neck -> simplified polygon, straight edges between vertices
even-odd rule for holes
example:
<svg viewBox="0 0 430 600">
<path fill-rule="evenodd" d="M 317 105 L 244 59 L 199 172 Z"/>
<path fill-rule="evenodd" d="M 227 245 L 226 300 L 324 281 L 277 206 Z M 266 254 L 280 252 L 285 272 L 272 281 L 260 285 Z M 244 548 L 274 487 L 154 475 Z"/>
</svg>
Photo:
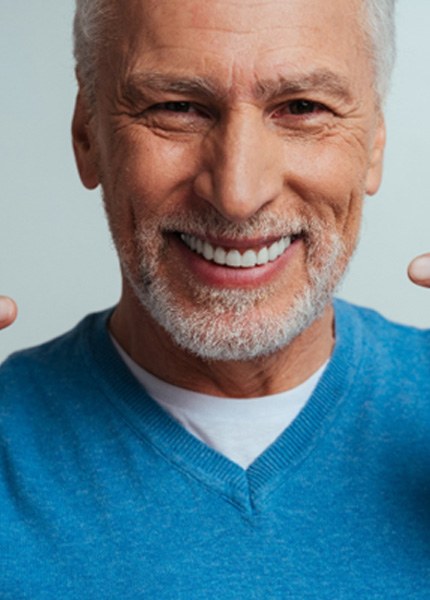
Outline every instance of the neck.
<svg viewBox="0 0 430 600">
<path fill-rule="evenodd" d="M 333 308 L 328 305 L 322 316 L 316 320 L 287 346 L 271 355 L 248 361 L 206 361 L 185 351 L 174 344 L 170 337 L 150 316 L 133 295 L 123 295 L 110 321 L 110 330 L 117 341 L 135 362 L 157 377 L 171 384 L 205 394 L 224 397 L 251 398 L 278 393 L 295 387 L 307 379 L 330 357 L 334 344 Z"/>
</svg>

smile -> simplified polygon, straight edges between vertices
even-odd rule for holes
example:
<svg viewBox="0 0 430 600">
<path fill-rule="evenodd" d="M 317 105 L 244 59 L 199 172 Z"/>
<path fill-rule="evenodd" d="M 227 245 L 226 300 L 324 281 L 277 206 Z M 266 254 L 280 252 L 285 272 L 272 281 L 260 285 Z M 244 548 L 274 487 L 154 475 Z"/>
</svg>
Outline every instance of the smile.
<svg viewBox="0 0 430 600">
<path fill-rule="evenodd" d="M 244 249 L 241 252 L 237 249 L 226 249 L 220 246 L 215 246 L 208 242 L 189 234 L 181 233 L 180 237 L 184 244 L 191 250 L 210 262 L 214 262 L 218 265 L 244 269 L 258 266 L 262 266 L 274 261 L 282 255 L 292 243 L 292 236 L 287 236 L 283 237 L 267 246 L 263 246 L 258 251 L 252 248 Z"/>
</svg>

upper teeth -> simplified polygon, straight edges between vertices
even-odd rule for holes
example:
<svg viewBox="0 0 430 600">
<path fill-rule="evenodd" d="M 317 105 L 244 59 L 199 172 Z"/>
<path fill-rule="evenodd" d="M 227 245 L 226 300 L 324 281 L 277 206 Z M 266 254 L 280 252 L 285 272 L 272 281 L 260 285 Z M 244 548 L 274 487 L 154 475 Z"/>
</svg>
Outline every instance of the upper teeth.
<svg viewBox="0 0 430 600">
<path fill-rule="evenodd" d="M 203 241 L 195 236 L 188 234 L 181 234 L 181 239 L 189 248 L 205 258 L 206 260 L 214 262 L 220 265 L 239 268 L 249 268 L 263 265 L 275 260 L 288 248 L 291 243 L 291 237 L 287 236 L 282 238 L 268 246 L 264 246 L 259 250 L 247 249 L 242 253 L 235 249 L 227 250 L 219 246 L 214 246 L 207 241 Z"/>
</svg>

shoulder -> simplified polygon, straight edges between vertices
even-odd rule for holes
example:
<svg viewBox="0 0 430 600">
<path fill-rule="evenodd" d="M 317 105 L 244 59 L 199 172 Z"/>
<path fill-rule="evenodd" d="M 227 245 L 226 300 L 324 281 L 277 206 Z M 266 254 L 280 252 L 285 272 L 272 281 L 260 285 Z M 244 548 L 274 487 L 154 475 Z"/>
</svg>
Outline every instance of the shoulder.
<svg viewBox="0 0 430 600">
<path fill-rule="evenodd" d="M 398 323 L 388 319 L 375 310 L 355 305 L 342 300 L 336 299 L 334 304 L 335 308 L 336 322 L 339 326 L 341 330 L 348 329 L 360 332 L 372 340 L 378 340 L 379 345 L 387 344 L 392 345 L 398 343 L 402 343 L 407 339 L 412 343 L 423 344 L 425 345 L 430 343 L 430 329 L 424 329 Z"/>
<path fill-rule="evenodd" d="M 376 379 L 402 385 L 405 389 L 414 386 L 420 389 L 426 389 L 430 395 L 430 330 L 404 325 L 390 321 L 374 310 L 353 305 L 343 301 L 336 300 L 335 304 L 336 326 L 336 333 L 347 342 L 349 346 L 359 347 L 362 365 L 366 373 Z"/>
<path fill-rule="evenodd" d="M 33 397 L 39 389 L 43 389 L 47 392 L 62 382 L 72 381 L 72 375 L 84 370 L 85 356 L 91 344 L 88 343 L 89 338 L 97 335 L 97 331 L 105 330 L 107 321 L 110 311 L 88 315 L 70 331 L 41 345 L 14 353 L 0 366 L 0 399 L 2 403 L 8 396 L 19 396 L 20 402 L 31 390 Z"/>
</svg>

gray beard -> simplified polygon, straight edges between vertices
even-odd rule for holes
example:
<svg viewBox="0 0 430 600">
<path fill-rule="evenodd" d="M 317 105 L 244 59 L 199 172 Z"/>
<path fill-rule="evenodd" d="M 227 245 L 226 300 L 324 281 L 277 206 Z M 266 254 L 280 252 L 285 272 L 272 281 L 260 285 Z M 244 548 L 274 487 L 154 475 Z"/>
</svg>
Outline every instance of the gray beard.
<svg viewBox="0 0 430 600">
<path fill-rule="evenodd" d="M 138 278 L 133 277 L 126 261 L 121 261 L 126 276 L 140 302 L 150 315 L 171 337 L 178 347 L 204 360 L 229 361 L 245 361 L 269 355 L 288 345 L 320 316 L 332 299 L 334 291 L 341 278 L 347 262 L 344 244 L 337 234 L 324 232 L 321 224 L 313 222 L 306 225 L 308 231 L 312 232 L 314 237 L 307 242 L 307 281 L 301 289 L 277 315 L 270 312 L 270 299 L 274 292 L 270 286 L 253 290 L 231 289 L 216 289 L 202 285 L 194 285 L 193 298 L 193 309 L 186 311 L 175 296 L 167 280 L 157 276 L 157 259 L 152 257 L 157 254 L 142 246 L 148 243 L 148 234 L 140 243 L 142 259 Z M 301 220 L 300 227 L 304 228 Z"/>
</svg>

